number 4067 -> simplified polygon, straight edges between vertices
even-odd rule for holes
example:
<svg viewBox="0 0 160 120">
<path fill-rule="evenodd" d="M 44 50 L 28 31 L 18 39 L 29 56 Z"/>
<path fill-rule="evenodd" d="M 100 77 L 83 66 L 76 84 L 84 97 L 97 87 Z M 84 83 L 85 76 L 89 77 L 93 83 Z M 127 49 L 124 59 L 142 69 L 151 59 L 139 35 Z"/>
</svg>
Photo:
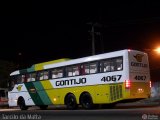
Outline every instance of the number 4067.
<svg viewBox="0 0 160 120">
<path fill-rule="evenodd" d="M 107 76 L 102 78 L 101 81 L 105 82 L 114 81 L 119 81 L 121 79 L 122 75 L 114 75 L 112 76 Z"/>
</svg>

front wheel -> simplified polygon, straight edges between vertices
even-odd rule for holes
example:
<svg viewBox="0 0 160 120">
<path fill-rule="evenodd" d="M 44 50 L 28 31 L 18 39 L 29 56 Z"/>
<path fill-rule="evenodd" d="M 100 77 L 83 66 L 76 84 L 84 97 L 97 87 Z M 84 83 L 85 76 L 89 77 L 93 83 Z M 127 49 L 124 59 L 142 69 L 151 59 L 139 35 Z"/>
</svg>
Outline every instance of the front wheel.
<svg viewBox="0 0 160 120">
<path fill-rule="evenodd" d="M 18 100 L 18 104 L 21 110 L 27 110 L 28 108 L 25 104 L 25 102 L 23 98 L 22 98 Z"/>
</svg>

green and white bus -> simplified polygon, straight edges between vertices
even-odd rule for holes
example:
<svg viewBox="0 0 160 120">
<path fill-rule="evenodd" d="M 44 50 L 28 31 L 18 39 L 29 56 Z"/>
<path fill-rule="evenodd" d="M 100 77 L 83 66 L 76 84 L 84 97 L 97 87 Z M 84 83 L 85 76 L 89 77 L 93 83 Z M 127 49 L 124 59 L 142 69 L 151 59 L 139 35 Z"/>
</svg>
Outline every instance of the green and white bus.
<svg viewBox="0 0 160 120">
<path fill-rule="evenodd" d="M 46 109 L 48 105 L 65 105 L 69 109 L 77 109 L 78 105 L 80 105 L 85 109 L 90 109 L 94 107 L 94 105 L 105 104 L 110 104 L 118 102 L 125 100 L 134 100 L 146 98 L 150 97 L 150 75 L 148 57 L 146 53 L 140 51 L 134 50 L 127 50 L 123 50 L 117 51 L 96 55 L 75 59 L 72 60 L 68 59 L 61 59 L 32 65 L 30 68 L 15 71 L 10 74 L 11 78 L 9 85 L 9 91 L 8 96 L 9 102 L 9 106 L 20 106 L 20 110 L 25 110 L 31 106 L 38 106 L 42 109 Z"/>
</svg>

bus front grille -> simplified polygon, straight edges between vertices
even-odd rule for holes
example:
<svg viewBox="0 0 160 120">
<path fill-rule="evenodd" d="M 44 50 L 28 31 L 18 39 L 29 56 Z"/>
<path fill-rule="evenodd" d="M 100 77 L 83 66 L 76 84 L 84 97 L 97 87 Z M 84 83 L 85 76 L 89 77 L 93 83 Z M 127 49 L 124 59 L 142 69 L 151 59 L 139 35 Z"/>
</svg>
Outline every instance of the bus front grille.
<svg viewBox="0 0 160 120">
<path fill-rule="evenodd" d="M 118 85 L 120 84 L 116 85 L 110 85 L 110 100 L 113 101 L 117 100 L 121 98 L 122 98 L 122 85 Z"/>
</svg>

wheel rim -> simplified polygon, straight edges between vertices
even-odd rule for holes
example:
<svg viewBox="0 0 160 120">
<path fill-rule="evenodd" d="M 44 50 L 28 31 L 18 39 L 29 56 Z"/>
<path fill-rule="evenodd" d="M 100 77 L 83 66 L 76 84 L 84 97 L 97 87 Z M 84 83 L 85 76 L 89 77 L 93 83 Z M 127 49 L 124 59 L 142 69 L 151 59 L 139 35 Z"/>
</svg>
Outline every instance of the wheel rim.
<svg viewBox="0 0 160 120">
<path fill-rule="evenodd" d="M 25 105 L 24 100 L 22 100 L 19 105 L 20 107 L 20 109 L 24 109 Z"/>
<path fill-rule="evenodd" d="M 71 96 L 68 101 L 68 105 L 71 107 L 73 107 L 75 103 L 73 98 Z"/>
<path fill-rule="evenodd" d="M 84 95 L 82 98 L 82 102 L 81 102 L 83 107 L 86 109 L 91 109 L 92 107 L 92 103 L 93 105 L 92 101 L 92 97 L 91 99 L 90 95 Z"/>
<path fill-rule="evenodd" d="M 85 96 L 84 99 L 84 104 L 87 109 L 91 104 L 91 100 L 90 97 Z"/>
<path fill-rule="evenodd" d="M 66 104 L 68 109 L 76 109 L 77 107 L 76 98 L 75 100 L 74 96 L 68 96 L 67 103 Z"/>
</svg>

